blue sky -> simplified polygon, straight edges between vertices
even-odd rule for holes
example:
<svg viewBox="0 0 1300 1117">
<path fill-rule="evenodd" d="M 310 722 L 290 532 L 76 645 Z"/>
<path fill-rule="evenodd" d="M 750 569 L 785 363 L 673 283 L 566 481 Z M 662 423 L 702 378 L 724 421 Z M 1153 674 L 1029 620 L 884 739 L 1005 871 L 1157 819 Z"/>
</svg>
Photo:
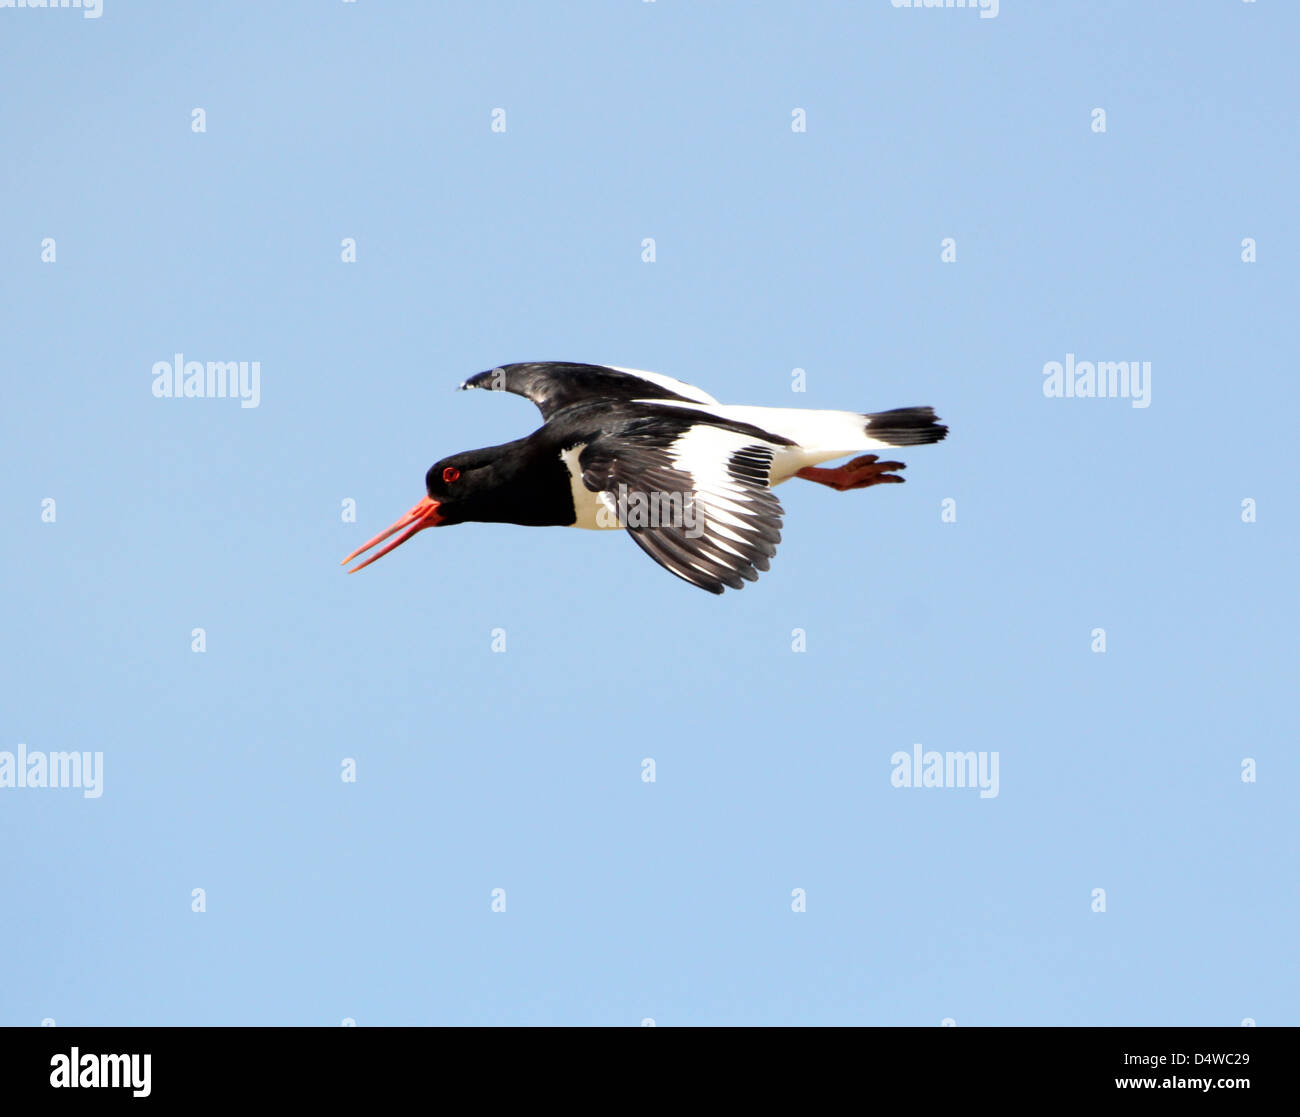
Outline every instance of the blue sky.
<svg viewBox="0 0 1300 1117">
<path fill-rule="evenodd" d="M 102 791 L 0 786 L 1 1024 L 122 1024 L 799 1024 L 1298 1024 L 1295 410 L 1295 7 L 1274 2 L 1002 4 L 997 16 L 857 3 L 103 3 L 103 12 L 0 9 L 0 55 L 11 94 L 0 124 L 0 328 L 3 338 L 0 752 L 102 752 Z M 760 582 L 716 599 L 666 574 L 620 534 L 475 525 L 428 533 L 354 578 L 337 561 L 422 496 L 424 470 L 445 454 L 520 437 L 539 423 L 526 400 L 453 390 L 466 375 L 511 360 L 601 361 L 678 375 L 728 402 L 872 410 L 929 403 L 952 427 L 948 442 L 905 452 L 908 484 L 843 494 L 798 482 L 783 486 L 785 541 Z M 152 368 L 175 355 L 260 364 L 259 402 L 154 398 Z M 1045 397 L 1044 366 L 1071 360 L 1150 362 L 1150 399 Z M 999 791 L 894 787 L 895 753 L 997 753 Z"/>
</svg>

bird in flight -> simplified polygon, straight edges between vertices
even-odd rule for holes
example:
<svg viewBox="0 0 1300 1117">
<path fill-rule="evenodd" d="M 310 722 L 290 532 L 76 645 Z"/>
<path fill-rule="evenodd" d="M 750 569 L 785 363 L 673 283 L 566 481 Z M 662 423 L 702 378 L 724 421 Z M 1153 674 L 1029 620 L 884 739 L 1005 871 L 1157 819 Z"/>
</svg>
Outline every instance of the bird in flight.
<svg viewBox="0 0 1300 1117">
<path fill-rule="evenodd" d="M 795 476 L 842 491 L 901 481 L 902 463 L 867 453 L 833 469 L 819 464 L 858 452 L 939 442 L 948 435 L 930 407 L 909 407 L 874 413 L 724 405 L 690 384 L 651 372 L 580 363 L 531 362 L 505 365 L 473 375 L 460 387 L 507 391 L 526 397 L 539 407 L 545 423 L 529 436 L 506 444 L 453 454 L 432 465 L 425 478 L 427 494 L 401 519 L 351 553 L 343 565 L 399 532 L 398 537 L 351 570 L 360 570 L 426 528 L 471 522 L 626 530 L 637 545 L 671 573 L 710 593 L 741 587 L 767 569 L 780 539 L 783 511 L 771 488 Z"/>
</svg>

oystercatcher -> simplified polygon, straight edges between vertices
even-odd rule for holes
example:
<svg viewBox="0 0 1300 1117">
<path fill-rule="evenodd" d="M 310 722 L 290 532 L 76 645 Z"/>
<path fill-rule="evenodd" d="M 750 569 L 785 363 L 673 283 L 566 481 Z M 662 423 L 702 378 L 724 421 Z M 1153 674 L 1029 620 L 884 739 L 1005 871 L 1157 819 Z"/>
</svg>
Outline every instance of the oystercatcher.
<svg viewBox="0 0 1300 1117">
<path fill-rule="evenodd" d="M 545 424 L 527 437 L 501 445 L 454 454 L 432 465 L 425 478 L 427 495 L 402 518 L 343 559 L 343 565 L 398 532 L 403 534 L 350 571 L 360 570 L 426 528 L 473 521 L 589 528 L 625 528 L 638 545 L 669 572 L 711 593 L 741 587 L 767 569 L 780 537 L 783 511 L 771 488 L 795 476 L 842 491 L 902 481 L 903 463 L 868 453 L 833 469 L 818 464 L 864 450 L 934 443 L 948 434 L 930 407 L 912 407 L 874 413 L 723 405 L 699 389 L 664 375 L 612 366 L 556 362 L 507 364 L 469 377 L 460 387 L 502 390 L 525 396 L 539 407 Z"/>
</svg>

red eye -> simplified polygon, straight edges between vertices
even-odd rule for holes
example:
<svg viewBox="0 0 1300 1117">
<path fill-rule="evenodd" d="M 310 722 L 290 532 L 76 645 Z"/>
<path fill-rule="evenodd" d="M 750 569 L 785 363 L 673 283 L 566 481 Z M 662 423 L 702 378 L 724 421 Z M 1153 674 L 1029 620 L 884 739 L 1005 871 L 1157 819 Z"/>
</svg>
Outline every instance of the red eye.
<svg viewBox="0 0 1300 1117">
<path fill-rule="evenodd" d="M 451 483 L 457 481 L 461 475 L 458 468 L 449 466 L 444 469 L 442 473 L 442 479 L 447 483 Z"/>
</svg>

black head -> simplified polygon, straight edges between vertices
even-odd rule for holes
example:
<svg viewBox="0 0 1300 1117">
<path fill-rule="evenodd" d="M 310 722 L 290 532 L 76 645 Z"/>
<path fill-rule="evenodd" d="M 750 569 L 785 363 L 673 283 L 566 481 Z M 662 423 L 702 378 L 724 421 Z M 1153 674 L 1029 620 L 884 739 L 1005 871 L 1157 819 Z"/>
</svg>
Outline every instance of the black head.
<svg viewBox="0 0 1300 1117">
<path fill-rule="evenodd" d="M 490 521 L 504 519 L 493 513 L 501 502 L 505 479 L 501 465 L 504 447 L 491 447 L 452 455 L 435 463 L 426 473 L 425 482 L 428 499 L 436 503 L 440 519 L 439 526 L 475 521 Z"/>
<path fill-rule="evenodd" d="M 545 450 L 530 438 L 503 445 L 459 453 L 440 460 L 425 473 L 426 495 L 406 515 L 344 559 L 344 564 L 400 531 L 398 538 L 354 568 L 353 573 L 384 555 L 419 532 L 431 527 L 471 522 L 511 523 L 532 526 L 572 524 L 574 513 L 567 472 L 556 452 Z"/>
</svg>

